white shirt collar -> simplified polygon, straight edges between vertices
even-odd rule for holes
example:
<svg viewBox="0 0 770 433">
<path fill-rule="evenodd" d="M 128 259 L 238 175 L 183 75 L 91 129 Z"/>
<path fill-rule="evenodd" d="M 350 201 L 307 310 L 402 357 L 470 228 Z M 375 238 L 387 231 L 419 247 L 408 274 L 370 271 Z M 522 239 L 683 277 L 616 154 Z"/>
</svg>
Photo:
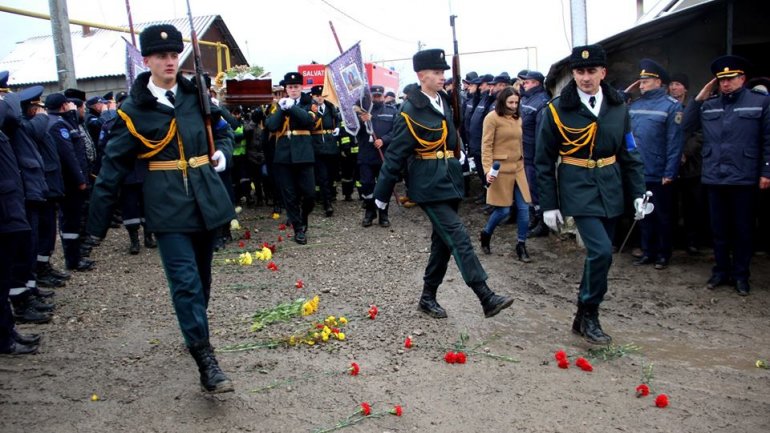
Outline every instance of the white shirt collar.
<svg viewBox="0 0 770 433">
<path fill-rule="evenodd" d="M 164 89 L 154 84 L 151 77 L 147 85 L 148 90 L 157 98 L 159 103 L 163 104 L 169 107 L 174 108 L 174 104 L 171 103 L 166 96 L 167 90 L 171 90 L 176 96 L 178 88 L 178 84 L 176 84 L 170 89 Z"/>
<path fill-rule="evenodd" d="M 582 103 L 596 116 L 598 117 L 601 107 L 603 99 L 603 92 L 600 86 L 598 92 L 594 95 L 590 95 L 584 92 L 579 88 L 577 88 L 577 91 Z M 594 96 L 596 99 L 594 108 L 592 108 L 589 102 L 590 96 Z"/>
<path fill-rule="evenodd" d="M 444 112 L 442 104 L 442 100 L 441 96 L 437 92 L 435 100 L 434 98 L 433 98 L 425 92 L 421 90 L 422 93 L 427 97 L 434 109 L 435 109 L 444 116 Z"/>
</svg>

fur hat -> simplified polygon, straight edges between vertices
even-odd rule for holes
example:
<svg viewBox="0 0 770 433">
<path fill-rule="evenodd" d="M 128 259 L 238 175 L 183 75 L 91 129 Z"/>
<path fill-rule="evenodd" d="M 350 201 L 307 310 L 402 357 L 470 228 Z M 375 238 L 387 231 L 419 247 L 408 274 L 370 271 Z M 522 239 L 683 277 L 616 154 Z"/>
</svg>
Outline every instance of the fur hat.
<svg viewBox="0 0 770 433">
<path fill-rule="evenodd" d="M 413 57 L 413 68 L 416 73 L 423 70 L 447 70 L 451 67 L 446 63 L 444 50 L 440 49 L 427 49 L 416 53 Z"/>
<path fill-rule="evenodd" d="M 153 25 L 146 28 L 139 35 L 141 50 L 141 55 L 145 57 L 155 53 L 166 52 L 172 52 L 181 53 L 184 48 L 182 35 L 177 28 L 169 24 L 161 24 L 159 25 Z"/>
<path fill-rule="evenodd" d="M 574 47 L 569 60 L 569 65 L 571 69 L 601 66 L 606 68 L 607 64 L 606 53 L 601 45 L 597 44 L 591 45 Z"/>
</svg>

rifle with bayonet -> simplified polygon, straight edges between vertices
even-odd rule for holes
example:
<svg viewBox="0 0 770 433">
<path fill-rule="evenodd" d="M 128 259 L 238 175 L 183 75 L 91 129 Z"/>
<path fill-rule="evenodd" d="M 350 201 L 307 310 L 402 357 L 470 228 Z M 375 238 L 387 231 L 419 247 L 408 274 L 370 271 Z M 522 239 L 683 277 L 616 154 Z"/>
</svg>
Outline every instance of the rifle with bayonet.
<svg viewBox="0 0 770 433">
<path fill-rule="evenodd" d="M 195 69 L 194 79 L 197 89 L 201 112 L 205 124 L 210 157 L 213 157 L 215 150 L 214 140 L 211 123 L 211 103 L 205 79 L 201 56 L 200 47 L 192 16 L 189 0 L 187 0 L 187 10 L 190 27 Z M 217 162 L 212 160 L 211 163 L 215 166 Z"/>
</svg>

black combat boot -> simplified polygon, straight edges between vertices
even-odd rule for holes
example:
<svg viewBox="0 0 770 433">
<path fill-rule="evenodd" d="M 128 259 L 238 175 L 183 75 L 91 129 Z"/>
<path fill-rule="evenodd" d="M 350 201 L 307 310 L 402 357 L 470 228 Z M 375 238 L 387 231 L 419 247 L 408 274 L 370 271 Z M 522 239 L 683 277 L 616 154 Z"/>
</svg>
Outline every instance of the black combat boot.
<svg viewBox="0 0 770 433">
<path fill-rule="evenodd" d="M 490 242 L 491 240 L 491 234 L 489 234 L 484 230 L 483 229 L 480 233 L 480 239 L 481 247 L 482 251 L 486 254 L 491 254 Z"/>
<path fill-rule="evenodd" d="M 30 296 L 25 297 L 19 297 L 11 298 L 11 302 L 13 309 L 13 316 L 16 323 L 23 323 L 42 324 L 50 322 L 52 318 L 50 314 L 38 311 L 30 301 Z"/>
<path fill-rule="evenodd" d="M 542 210 L 535 211 L 535 218 L 536 220 L 534 226 L 530 228 L 527 237 L 529 238 L 536 237 L 540 237 L 547 236 L 549 232 L 549 228 L 547 226 L 544 221 L 543 216 Z"/>
<path fill-rule="evenodd" d="M 45 262 L 37 261 L 37 267 L 36 272 L 39 278 L 41 275 L 46 276 L 51 276 L 59 280 L 68 280 L 71 278 L 71 274 L 68 272 L 60 270 L 55 268 L 49 262 Z"/>
<path fill-rule="evenodd" d="M 234 392 L 234 388 L 230 379 L 222 372 L 214 355 L 213 350 L 207 340 L 193 345 L 188 349 L 198 365 L 200 375 L 200 379 L 202 390 L 212 393 Z"/>
<path fill-rule="evenodd" d="M 37 311 L 43 313 L 48 313 L 52 312 L 55 308 L 55 304 L 51 303 L 46 303 L 40 298 L 36 296 L 30 292 L 29 297 L 28 295 L 27 301 L 30 305 L 33 308 Z"/>
<path fill-rule="evenodd" d="M 16 329 L 12 329 L 12 336 L 13 340 L 24 345 L 39 345 L 41 338 L 40 334 L 21 334 L 16 331 Z"/>
<path fill-rule="evenodd" d="M 20 355 L 33 354 L 37 353 L 38 349 L 38 345 L 26 345 L 17 341 L 12 340 L 10 346 L 7 348 L 0 349 L 0 354 L 11 355 Z"/>
<path fill-rule="evenodd" d="M 307 240 L 305 231 L 304 227 L 295 228 L 294 239 L 297 244 L 303 245 L 307 244 Z"/>
<path fill-rule="evenodd" d="M 326 217 L 332 217 L 334 213 L 334 210 L 332 206 L 331 201 L 327 200 L 325 200 L 323 205 Z"/>
<path fill-rule="evenodd" d="M 599 320 L 598 305 L 594 304 L 584 304 L 584 312 L 580 326 L 581 333 L 587 342 L 596 345 L 609 345 L 613 339 L 602 330 Z"/>
<path fill-rule="evenodd" d="M 418 310 L 434 318 L 446 318 L 448 313 L 437 303 L 436 296 L 438 287 L 432 287 L 425 283 L 421 297 L 418 304 Z"/>
<path fill-rule="evenodd" d="M 583 331 L 582 333 L 581 327 L 583 316 L 585 312 L 585 306 L 582 302 L 578 301 L 577 307 L 577 311 L 573 321 L 572 328 L 572 332 L 577 335 L 583 336 Z"/>
<path fill-rule="evenodd" d="M 519 260 L 525 263 L 530 263 L 531 259 L 528 253 L 525 242 L 518 242 L 516 246 L 516 253 Z"/>
<path fill-rule="evenodd" d="M 505 296 L 496 295 L 487 285 L 485 281 L 474 283 L 470 286 L 479 299 L 482 305 L 484 313 L 486 318 L 490 318 L 496 315 L 504 309 L 510 307 L 513 303 L 513 298 Z"/>
<path fill-rule="evenodd" d="M 373 221 L 377 216 L 377 209 L 373 199 L 364 199 L 364 204 L 365 212 L 362 224 L 363 227 L 368 227 L 372 225 Z"/>
<path fill-rule="evenodd" d="M 378 218 L 379 225 L 382 227 L 390 227 L 391 224 L 390 224 L 388 216 L 388 207 L 387 205 L 385 209 L 378 209 L 377 211 L 379 215 Z"/>
<path fill-rule="evenodd" d="M 157 248 L 157 243 L 155 239 L 154 238 L 152 233 L 147 231 L 146 229 L 147 228 L 143 229 L 144 235 L 144 246 L 151 249 L 153 248 Z"/>
<path fill-rule="evenodd" d="M 126 229 L 127 229 L 130 241 L 129 253 L 132 255 L 137 255 L 140 251 L 139 232 L 138 234 L 139 229 L 138 226 L 127 226 Z"/>
</svg>

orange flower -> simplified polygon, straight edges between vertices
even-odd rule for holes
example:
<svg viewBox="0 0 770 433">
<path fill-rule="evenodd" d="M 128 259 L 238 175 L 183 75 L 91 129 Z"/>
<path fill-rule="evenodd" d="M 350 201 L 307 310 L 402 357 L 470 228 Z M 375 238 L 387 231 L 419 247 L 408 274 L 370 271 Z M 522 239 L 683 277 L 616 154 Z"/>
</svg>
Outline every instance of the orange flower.
<svg viewBox="0 0 770 433">
<path fill-rule="evenodd" d="M 352 376 L 356 376 L 359 374 L 360 370 L 360 368 L 358 364 L 352 361 L 351 366 L 348 370 Z"/>
</svg>

